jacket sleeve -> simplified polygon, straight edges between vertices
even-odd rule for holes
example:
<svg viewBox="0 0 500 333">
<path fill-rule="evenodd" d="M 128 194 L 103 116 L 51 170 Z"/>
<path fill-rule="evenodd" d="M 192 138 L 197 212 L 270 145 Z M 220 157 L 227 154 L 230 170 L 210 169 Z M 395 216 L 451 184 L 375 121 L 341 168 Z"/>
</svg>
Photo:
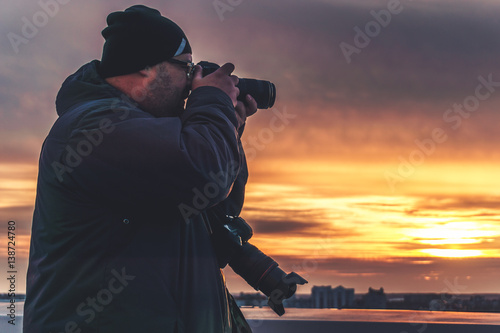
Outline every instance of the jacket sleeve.
<svg viewBox="0 0 500 333">
<path fill-rule="evenodd" d="M 45 145 L 47 150 L 56 149 L 60 153 L 46 152 L 46 162 L 53 173 L 52 177 L 68 190 L 74 189 L 89 197 L 121 204 L 148 203 L 152 204 L 160 202 L 178 205 L 184 203 L 199 210 L 207 208 L 224 199 L 229 192 L 242 163 L 239 150 L 237 121 L 232 103 L 229 97 L 216 87 L 201 87 L 193 91 L 187 102 L 186 109 L 180 117 L 156 118 L 136 108 L 125 109 L 120 112 L 108 109 L 100 112 L 87 114 L 78 121 L 78 126 L 72 130 L 67 143 L 61 143 L 55 138 L 49 137 Z M 57 162 L 59 169 L 54 167 L 54 158 Z"/>
</svg>

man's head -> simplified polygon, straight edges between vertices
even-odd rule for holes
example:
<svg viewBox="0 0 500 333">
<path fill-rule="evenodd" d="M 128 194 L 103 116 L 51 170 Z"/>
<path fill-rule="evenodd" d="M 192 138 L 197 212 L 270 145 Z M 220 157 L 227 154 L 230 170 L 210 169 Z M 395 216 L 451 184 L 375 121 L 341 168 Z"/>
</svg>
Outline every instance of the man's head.
<svg viewBox="0 0 500 333">
<path fill-rule="evenodd" d="M 180 62 L 191 62 L 191 48 L 186 36 L 180 27 L 172 21 L 162 16 L 158 10 L 141 5 L 135 5 L 122 12 L 115 12 L 110 14 L 107 19 L 108 26 L 102 32 L 105 42 L 99 71 L 100 75 L 109 83 L 124 92 L 138 102 L 140 107 L 156 116 L 175 115 L 179 110 L 179 106 L 187 96 L 189 89 L 189 80 L 186 75 L 187 67 Z"/>
<path fill-rule="evenodd" d="M 182 29 L 172 21 L 162 16 L 158 10 L 141 5 L 135 5 L 122 12 L 115 12 L 108 15 L 107 20 L 108 26 L 101 32 L 106 41 L 104 45 L 100 68 L 100 73 L 104 78 L 133 73 L 182 54 L 192 53 L 190 45 Z"/>
</svg>

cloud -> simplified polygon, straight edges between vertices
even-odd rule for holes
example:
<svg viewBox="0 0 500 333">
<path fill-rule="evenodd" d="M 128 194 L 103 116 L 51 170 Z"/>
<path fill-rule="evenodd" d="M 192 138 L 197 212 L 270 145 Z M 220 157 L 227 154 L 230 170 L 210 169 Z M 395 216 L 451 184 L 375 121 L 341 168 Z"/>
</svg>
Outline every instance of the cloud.
<svg viewBox="0 0 500 333">
<path fill-rule="evenodd" d="M 277 220 L 255 219 L 248 219 L 257 237 L 264 237 L 268 236 L 279 237 L 301 237 L 305 238 L 309 237 L 316 238 L 320 235 L 327 233 L 338 238 L 346 238 L 359 236 L 360 232 L 356 231 L 351 228 L 344 228 L 324 223 L 316 222 L 312 219 L 304 220 L 297 220 L 297 217 L 288 218 L 287 216 L 293 216 L 296 212 L 293 213 L 289 212 L 283 214 L 284 218 Z M 268 210 L 265 211 L 267 214 Z"/>
<path fill-rule="evenodd" d="M 450 12 L 449 1 L 440 1 L 422 5 L 402 1 L 404 9 L 400 14 L 393 16 L 389 25 L 358 54 L 353 55 L 353 62 L 348 66 L 339 46 L 341 42 L 354 44 L 355 25 L 363 29 L 367 23 L 374 20 L 369 10 L 378 11 L 388 7 L 386 1 L 372 2 L 369 6 L 343 2 L 327 2 L 274 1 L 243 4 L 227 15 L 228 19 L 220 24 L 207 27 L 209 35 L 226 34 L 230 43 L 214 44 L 222 55 L 233 54 L 245 71 L 264 73 L 278 82 L 288 98 L 305 101 L 321 99 L 338 105 L 370 105 L 381 110 L 397 101 L 413 100 L 448 101 L 469 92 L 478 74 L 496 72 L 496 60 L 500 51 L 500 45 L 494 36 L 500 24 L 495 18 L 497 5 L 489 12 L 482 11 L 480 16 L 472 14 L 484 8 L 481 2 L 468 2 L 454 3 Z M 250 37 L 252 48 L 262 51 L 257 59 L 254 52 L 246 52 L 246 39 L 241 38 L 248 30 L 250 23 L 253 27 Z M 201 45 L 209 50 L 212 40 L 208 39 Z"/>
<path fill-rule="evenodd" d="M 272 256 L 287 273 L 293 270 L 309 280 L 309 284 L 300 288 L 299 293 L 306 293 L 315 285 L 342 285 L 347 288 L 355 288 L 356 293 L 367 292 L 369 287 L 379 288 L 384 287 L 386 293 L 405 292 L 409 290 L 413 292 L 445 292 L 457 294 L 480 292 L 490 292 L 497 290 L 495 276 L 500 278 L 500 269 L 498 265 L 498 258 L 464 258 L 459 260 L 442 258 L 414 257 L 378 259 L 334 258 L 321 258 L 304 260 L 298 257 Z M 232 279 L 236 280 L 239 278 L 231 275 Z M 432 279 L 425 279 L 426 276 L 432 276 Z"/>
<path fill-rule="evenodd" d="M 246 1 L 226 12 L 221 23 L 212 2 L 191 0 L 180 3 L 153 1 L 150 5 L 156 7 L 183 27 L 193 45 L 195 60 L 234 61 L 239 75 L 272 80 L 278 87 L 278 109 L 288 105 L 290 112 L 299 116 L 261 155 L 282 153 L 292 146 L 298 155 L 308 153 L 318 156 L 326 149 L 329 155 L 382 157 L 390 147 L 411 146 L 414 139 L 429 134 L 428 129 L 438 125 L 444 111 L 455 102 L 460 102 L 475 89 L 477 76 L 492 73 L 499 77 L 496 64 L 500 50 L 495 33 L 500 23 L 496 19 L 499 6 L 487 1 L 472 2 L 462 1 L 452 3 L 442 0 L 431 3 L 402 2 L 405 10 L 391 19 L 391 23 L 347 64 L 339 46 L 342 41 L 353 43 L 355 26 L 362 27 L 373 19 L 370 10 L 378 11 L 387 7 L 387 1 Z M 55 118 L 54 99 L 61 82 L 85 62 L 100 57 L 103 40 L 100 34 L 108 13 L 133 5 L 132 1 L 114 1 L 86 6 L 73 2 L 63 6 L 16 55 L 6 38 L 2 39 L 2 65 L 0 72 L 0 113 L 1 124 L 8 124 L 0 136 L 6 156 L 16 149 L 16 143 L 28 134 L 41 142 Z M 490 158 L 494 151 L 490 146 L 498 134 L 494 112 L 478 120 L 467 120 L 469 133 L 453 138 L 453 147 L 439 150 L 452 151 L 454 155 L 473 154 Z M 41 7 L 36 3 L 21 3 L 15 6 L 7 6 L 2 15 L 1 31 L 21 33 L 22 17 L 31 18 Z M 270 115 L 263 113 L 251 118 L 253 123 L 246 131 L 251 134 L 268 125 Z M 18 159 L 33 157 L 35 148 L 17 150 Z M 190 12 L 189 21 L 182 13 Z M 492 104 L 490 109 L 494 110 L 499 104 Z M 74 20 L 83 16 L 86 20 Z"/>
<path fill-rule="evenodd" d="M 33 215 L 33 211 L 34 207 L 32 206 L 17 206 L 13 207 L 8 207 L 0 208 L 0 221 L 16 221 L 16 230 L 19 235 L 30 235 L 31 231 L 31 223 Z"/>
<path fill-rule="evenodd" d="M 479 210 L 487 210 L 477 214 L 477 216 L 486 216 L 490 215 L 500 217 L 500 212 L 498 204 L 500 197 L 494 196 L 472 196 L 460 194 L 453 196 L 430 196 L 415 203 L 415 209 L 418 211 L 422 210 L 435 211 L 463 210 L 468 211 L 476 209 Z M 494 215 L 496 211 L 498 211 L 498 215 Z"/>
<path fill-rule="evenodd" d="M 311 229 L 317 228 L 321 228 L 321 223 L 308 222 L 290 221 L 278 221 L 266 220 L 252 219 L 251 222 L 252 226 L 256 233 L 263 234 L 273 234 L 292 235 L 303 234 Z"/>
</svg>

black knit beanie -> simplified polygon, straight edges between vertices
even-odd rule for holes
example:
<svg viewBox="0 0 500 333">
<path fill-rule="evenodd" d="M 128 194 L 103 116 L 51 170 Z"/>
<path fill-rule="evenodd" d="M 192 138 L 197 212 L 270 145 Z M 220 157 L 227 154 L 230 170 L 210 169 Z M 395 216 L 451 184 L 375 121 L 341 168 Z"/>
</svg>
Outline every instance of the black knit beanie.
<svg viewBox="0 0 500 333">
<path fill-rule="evenodd" d="M 191 47 L 182 29 L 172 21 L 162 16 L 158 10 L 141 5 L 135 5 L 122 12 L 114 12 L 108 15 L 107 20 L 108 25 L 102 32 L 105 42 L 99 72 L 101 76 L 105 78 L 133 73 L 157 64 L 175 56 L 186 53 L 191 53 Z"/>
</svg>

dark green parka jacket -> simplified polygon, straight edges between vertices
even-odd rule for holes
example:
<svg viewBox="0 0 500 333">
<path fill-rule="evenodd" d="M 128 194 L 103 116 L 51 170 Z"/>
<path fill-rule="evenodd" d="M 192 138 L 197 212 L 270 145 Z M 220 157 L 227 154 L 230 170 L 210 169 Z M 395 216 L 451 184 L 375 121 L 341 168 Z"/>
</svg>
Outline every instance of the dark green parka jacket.
<svg viewBox="0 0 500 333">
<path fill-rule="evenodd" d="M 156 118 L 140 109 L 119 91 L 106 83 L 97 73 L 98 60 L 85 65 L 67 79 L 62 86 L 56 101 L 58 118 L 44 142 L 40 158 L 36 203 L 33 221 L 24 316 L 24 332 L 34 333 L 85 332 L 113 333 L 134 332 L 231 332 L 227 293 L 223 276 L 214 253 L 203 212 L 226 198 L 244 162 L 234 109 L 230 97 L 215 87 L 201 87 L 191 93 L 184 112 L 178 117 Z"/>
</svg>

